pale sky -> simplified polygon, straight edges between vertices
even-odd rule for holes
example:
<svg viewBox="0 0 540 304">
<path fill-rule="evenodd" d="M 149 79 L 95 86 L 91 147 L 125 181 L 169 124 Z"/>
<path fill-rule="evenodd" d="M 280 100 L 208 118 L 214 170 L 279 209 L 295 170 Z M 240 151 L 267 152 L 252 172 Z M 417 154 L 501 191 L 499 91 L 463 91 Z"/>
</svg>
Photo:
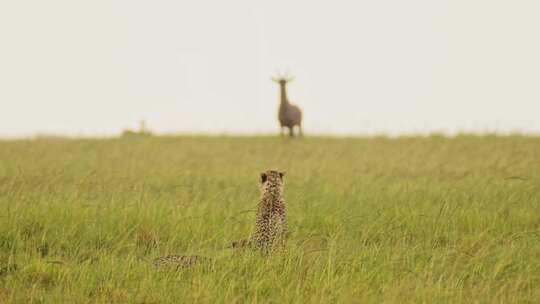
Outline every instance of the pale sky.
<svg viewBox="0 0 540 304">
<path fill-rule="evenodd" d="M 0 4 L 0 137 L 30 136 L 36 134 L 59 134 L 89 136 L 117 135 L 123 128 L 136 128 L 142 118 L 155 133 L 192 132 L 242 134 L 277 132 L 278 86 L 269 79 L 278 68 L 297 77 L 289 86 L 289 99 L 303 109 L 305 132 L 313 134 L 402 134 L 440 132 L 507 132 L 540 133 L 540 0 L 411 0 L 333 1 L 173 0 L 122 1 L 106 0 L 2 0 Z"/>
</svg>

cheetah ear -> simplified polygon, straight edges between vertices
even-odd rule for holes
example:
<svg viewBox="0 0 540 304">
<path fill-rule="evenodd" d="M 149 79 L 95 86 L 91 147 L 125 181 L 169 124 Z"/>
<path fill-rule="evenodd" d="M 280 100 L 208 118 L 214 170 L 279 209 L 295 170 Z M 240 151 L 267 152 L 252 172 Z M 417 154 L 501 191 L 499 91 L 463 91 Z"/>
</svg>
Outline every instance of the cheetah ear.
<svg viewBox="0 0 540 304">
<path fill-rule="evenodd" d="M 283 177 L 286 173 L 284 170 L 283 172 L 279 172 L 280 178 L 283 179 Z"/>
<path fill-rule="evenodd" d="M 263 183 L 267 181 L 267 174 L 264 172 L 263 172 L 260 174 L 261 178 L 261 183 Z"/>
</svg>

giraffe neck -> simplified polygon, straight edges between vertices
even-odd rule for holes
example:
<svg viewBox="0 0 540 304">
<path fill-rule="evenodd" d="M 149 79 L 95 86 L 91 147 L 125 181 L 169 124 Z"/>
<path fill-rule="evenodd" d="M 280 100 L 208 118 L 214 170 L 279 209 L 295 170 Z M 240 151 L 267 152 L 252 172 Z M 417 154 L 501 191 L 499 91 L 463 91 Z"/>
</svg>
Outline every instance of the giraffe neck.
<svg viewBox="0 0 540 304">
<path fill-rule="evenodd" d="M 281 105 L 288 105 L 289 103 L 287 96 L 286 88 L 286 84 L 282 84 L 281 86 L 280 84 L 281 91 L 280 95 Z"/>
</svg>

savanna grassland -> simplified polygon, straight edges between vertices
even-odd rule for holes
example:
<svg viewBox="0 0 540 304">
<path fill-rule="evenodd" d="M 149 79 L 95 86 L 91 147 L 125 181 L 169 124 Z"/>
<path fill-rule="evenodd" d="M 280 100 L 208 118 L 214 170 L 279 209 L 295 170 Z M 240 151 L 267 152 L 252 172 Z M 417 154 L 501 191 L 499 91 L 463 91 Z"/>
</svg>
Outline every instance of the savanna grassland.
<svg viewBox="0 0 540 304">
<path fill-rule="evenodd" d="M 453 139 L 432 136 L 389 139 L 380 137 L 352 139 L 310 138 L 288 140 L 272 137 L 237 138 L 215 137 L 152 137 L 109 139 L 55 139 L 0 141 L 0 303 L 406 303 L 540 303 L 540 139 L 520 136 L 459 136 Z M 271 168 L 287 171 L 285 188 L 290 234 L 286 249 L 266 258 L 254 252 L 225 249 L 230 241 L 246 238 L 252 230 L 259 193 L 258 182 L 260 171 Z M 208 264 L 178 271 L 156 270 L 151 264 L 152 259 L 166 254 L 199 254 L 213 259 Z"/>
</svg>

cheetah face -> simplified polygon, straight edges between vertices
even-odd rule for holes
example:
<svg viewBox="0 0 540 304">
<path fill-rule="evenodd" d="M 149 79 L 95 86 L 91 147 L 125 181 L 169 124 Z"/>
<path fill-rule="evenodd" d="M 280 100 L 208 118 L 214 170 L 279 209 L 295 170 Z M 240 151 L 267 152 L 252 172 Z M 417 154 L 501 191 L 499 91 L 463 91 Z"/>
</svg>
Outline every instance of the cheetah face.
<svg viewBox="0 0 540 304">
<path fill-rule="evenodd" d="M 272 184 L 282 185 L 283 183 L 283 177 L 285 174 L 285 172 L 276 171 L 274 170 L 268 170 L 261 173 L 261 184 L 269 183 Z"/>
</svg>

